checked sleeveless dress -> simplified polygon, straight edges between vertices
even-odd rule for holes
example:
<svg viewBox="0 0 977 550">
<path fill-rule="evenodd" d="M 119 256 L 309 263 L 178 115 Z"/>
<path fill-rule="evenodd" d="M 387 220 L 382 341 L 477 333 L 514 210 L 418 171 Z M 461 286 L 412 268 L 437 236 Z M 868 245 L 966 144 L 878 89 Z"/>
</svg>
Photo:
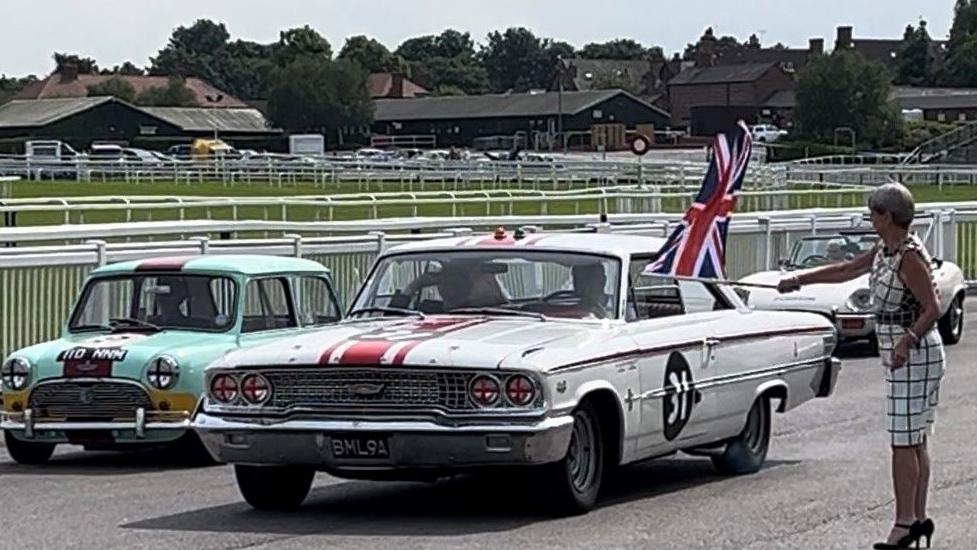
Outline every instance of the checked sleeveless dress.
<svg viewBox="0 0 977 550">
<path fill-rule="evenodd" d="M 870 280 L 879 350 L 886 377 L 888 429 L 893 447 L 915 446 L 924 443 L 928 429 L 935 421 L 941 379 L 945 372 L 945 358 L 942 340 L 935 325 L 926 334 L 920 335 L 920 342 L 910 348 L 909 358 L 905 366 L 895 370 L 890 369 L 892 351 L 898 342 L 918 319 L 922 310 L 921 304 L 905 286 L 899 276 L 900 266 L 906 253 L 912 251 L 921 254 L 927 266 L 932 266 L 930 257 L 916 235 L 910 235 L 897 250 L 889 251 L 880 244 L 874 259 Z"/>
</svg>

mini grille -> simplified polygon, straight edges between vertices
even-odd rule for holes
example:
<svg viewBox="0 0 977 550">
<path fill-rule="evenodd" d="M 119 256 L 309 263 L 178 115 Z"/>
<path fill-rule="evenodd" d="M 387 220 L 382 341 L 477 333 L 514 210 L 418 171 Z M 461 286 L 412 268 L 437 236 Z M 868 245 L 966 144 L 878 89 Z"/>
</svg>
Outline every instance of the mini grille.
<svg viewBox="0 0 977 550">
<path fill-rule="evenodd" d="M 279 408 L 337 406 L 366 406 L 420 408 L 431 407 L 457 411 L 475 409 L 474 405 L 468 400 L 467 389 L 472 373 L 428 372 L 355 369 L 332 370 L 287 370 L 268 371 L 262 372 L 272 384 L 273 391 L 270 406 Z"/>
<path fill-rule="evenodd" d="M 29 406 L 38 418 L 53 417 L 84 420 L 91 419 L 133 418 L 137 408 L 141 407 L 148 411 L 154 408 L 147 393 L 137 385 L 114 382 L 60 382 L 41 385 L 34 389 L 29 398 Z"/>
</svg>

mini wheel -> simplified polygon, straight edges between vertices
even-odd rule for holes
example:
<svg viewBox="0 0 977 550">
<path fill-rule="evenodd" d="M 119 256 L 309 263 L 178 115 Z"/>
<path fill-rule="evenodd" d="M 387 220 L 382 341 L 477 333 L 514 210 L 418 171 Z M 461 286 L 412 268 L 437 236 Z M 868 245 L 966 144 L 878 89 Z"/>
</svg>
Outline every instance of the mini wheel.
<svg viewBox="0 0 977 550">
<path fill-rule="evenodd" d="M 31 465 L 36 465 L 45 463 L 52 457 L 56 444 L 51 443 L 33 442 L 25 441 L 17 438 L 9 431 L 4 430 L 4 440 L 8 453 L 14 461 L 20 464 Z"/>
</svg>

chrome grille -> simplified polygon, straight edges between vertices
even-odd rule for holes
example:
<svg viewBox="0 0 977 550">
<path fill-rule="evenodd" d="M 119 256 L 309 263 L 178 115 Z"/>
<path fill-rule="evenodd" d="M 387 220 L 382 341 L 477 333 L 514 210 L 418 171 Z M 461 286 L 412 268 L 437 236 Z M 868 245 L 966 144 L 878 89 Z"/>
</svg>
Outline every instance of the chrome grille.
<svg viewBox="0 0 977 550">
<path fill-rule="evenodd" d="M 29 406 L 37 417 L 54 417 L 76 419 L 134 418 L 137 407 L 141 407 L 148 411 L 154 408 L 147 393 L 141 388 L 133 384 L 117 382 L 58 382 L 40 385 L 32 391 L 29 400 Z"/>
<path fill-rule="evenodd" d="M 431 407 L 452 410 L 470 410 L 476 408 L 468 399 L 468 383 L 474 374 L 462 372 L 409 371 L 405 369 L 390 370 L 364 369 L 273 370 L 261 373 L 269 380 L 273 389 L 270 406 L 279 408 L 337 406 L 367 406 L 419 408 Z"/>
</svg>

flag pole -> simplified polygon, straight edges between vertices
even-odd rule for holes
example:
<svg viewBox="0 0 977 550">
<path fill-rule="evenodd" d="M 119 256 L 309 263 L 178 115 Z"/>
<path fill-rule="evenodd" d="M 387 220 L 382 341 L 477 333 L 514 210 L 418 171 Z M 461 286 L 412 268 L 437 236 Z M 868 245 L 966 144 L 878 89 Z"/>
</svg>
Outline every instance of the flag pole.
<svg viewBox="0 0 977 550">
<path fill-rule="evenodd" d="M 650 275 L 655 277 L 669 278 L 681 281 L 700 282 L 710 284 L 737 286 L 757 288 L 774 289 L 778 289 L 778 285 L 758 283 L 748 283 L 724 279 L 719 279 L 700 277 L 673 275 L 667 275 L 655 273 Z"/>
</svg>

